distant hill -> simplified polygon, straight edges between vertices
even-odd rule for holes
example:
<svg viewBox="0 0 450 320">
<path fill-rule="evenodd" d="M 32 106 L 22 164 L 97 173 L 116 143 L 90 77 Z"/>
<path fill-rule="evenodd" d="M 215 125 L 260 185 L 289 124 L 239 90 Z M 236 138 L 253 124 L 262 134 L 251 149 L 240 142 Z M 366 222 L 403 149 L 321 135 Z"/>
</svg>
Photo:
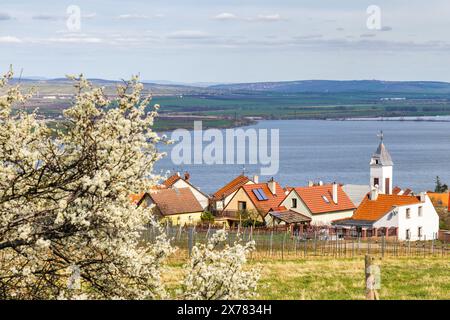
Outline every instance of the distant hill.
<svg viewBox="0 0 450 320">
<path fill-rule="evenodd" d="M 227 84 L 210 86 L 209 88 L 233 91 L 247 91 L 289 93 L 323 92 L 336 93 L 352 92 L 399 93 L 426 93 L 430 94 L 437 93 L 443 94 L 450 93 L 450 83 L 443 82 L 421 81 L 394 81 L 362 80 L 339 81 L 331 80 L 304 80 L 302 81 L 270 82 L 250 83 Z"/>
<path fill-rule="evenodd" d="M 241 93 L 259 94 L 272 93 L 284 94 L 307 93 L 380 93 L 384 94 L 388 93 L 407 94 L 450 94 L 450 83 L 443 82 L 423 81 L 391 81 L 369 80 L 351 80 L 347 81 L 329 80 L 302 80 L 300 81 L 266 82 L 248 83 L 222 84 L 194 83 L 190 84 L 165 81 L 143 81 L 145 89 L 155 95 L 215 95 Z M 43 93 L 62 93 L 73 92 L 72 86 L 73 82 L 65 78 L 49 79 L 39 79 L 35 76 L 33 79 L 27 78 L 20 79 L 21 83 L 26 86 L 34 86 Z M 107 92 L 112 93 L 117 84 L 122 83 L 122 81 L 115 80 L 95 79 L 88 79 L 98 86 L 106 86 Z M 12 83 L 17 83 L 19 79 L 13 79 Z"/>
</svg>

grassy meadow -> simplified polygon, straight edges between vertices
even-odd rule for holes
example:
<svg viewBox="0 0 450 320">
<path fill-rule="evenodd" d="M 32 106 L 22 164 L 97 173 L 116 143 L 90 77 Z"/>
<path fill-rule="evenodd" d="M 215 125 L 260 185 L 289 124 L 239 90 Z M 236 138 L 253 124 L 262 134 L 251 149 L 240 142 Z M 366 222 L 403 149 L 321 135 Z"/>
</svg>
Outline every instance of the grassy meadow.
<svg viewBox="0 0 450 320">
<path fill-rule="evenodd" d="M 365 299 L 364 282 L 364 257 L 335 259 L 329 258 L 294 259 L 282 261 L 277 259 L 270 259 L 251 261 L 250 266 L 261 268 L 261 277 L 258 290 L 258 299 L 292 300 L 326 300 L 331 299 L 346 300 Z M 432 257 L 428 258 L 414 257 L 395 257 L 376 260 L 381 269 L 381 282 L 380 299 L 450 299 L 450 260 L 446 257 Z M 164 274 L 165 280 L 169 281 L 171 290 L 175 290 L 182 275 L 181 267 L 182 261 L 172 261 L 169 267 L 171 271 Z"/>
</svg>

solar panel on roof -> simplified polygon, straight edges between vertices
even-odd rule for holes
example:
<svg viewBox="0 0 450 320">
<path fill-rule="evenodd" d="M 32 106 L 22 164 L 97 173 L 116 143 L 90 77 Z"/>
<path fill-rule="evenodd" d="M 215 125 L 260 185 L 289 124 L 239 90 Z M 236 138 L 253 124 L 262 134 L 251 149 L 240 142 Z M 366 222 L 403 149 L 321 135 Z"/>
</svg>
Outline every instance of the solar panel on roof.
<svg viewBox="0 0 450 320">
<path fill-rule="evenodd" d="M 254 194 L 260 202 L 261 201 L 268 200 L 267 196 L 266 195 L 262 189 L 260 188 L 256 189 L 254 189 L 252 190 Z"/>
<path fill-rule="evenodd" d="M 264 200 L 268 200 L 268 198 L 263 190 L 264 189 L 258 189 L 258 190 L 261 195 L 263 199 Z"/>
<path fill-rule="evenodd" d="M 254 189 L 252 190 L 254 194 L 260 202 L 261 201 L 263 200 L 263 199 L 260 193 L 259 194 L 259 189 Z"/>
</svg>

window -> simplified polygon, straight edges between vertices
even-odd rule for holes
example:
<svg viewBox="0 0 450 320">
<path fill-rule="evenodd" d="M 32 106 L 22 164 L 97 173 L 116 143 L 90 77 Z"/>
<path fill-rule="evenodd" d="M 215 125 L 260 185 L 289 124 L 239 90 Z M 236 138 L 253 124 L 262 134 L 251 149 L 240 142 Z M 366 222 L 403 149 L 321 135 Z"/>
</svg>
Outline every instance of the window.
<svg viewBox="0 0 450 320">
<path fill-rule="evenodd" d="M 410 229 L 407 229 L 406 232 L 406 240 L 410 240 L 411 236 L 410 231 Z"/>
<path fill-rule="evenodd" d="M 323 200 L 327 203 L 331 203 L 330 202 L 326 196 L 324 195 L 322 195 Z"/>
<path fill-rule="evenodd" d="M 406 219 L 410 219 L 410 208 L 407 208 L 406 211 Z"/>
<path fill-rule="evenodd" d="M 245 211 L 247 209 L 246 204 L 246 202 L 244 201 L 238 201 L 238 210 L 241 211 Z"/>
<path fill-rule="evenodd" d="M 374 178 L 374 186 L 379 186 L 379 178 Z"/>
<path fill-rule="evenodd" d="M 424 207 L 420 206 L 418 208 L 418 216 L 421 217 L 422 217 L 423 213 L 423 208 Z"/>
<path fill-rule="evenodd" d="M 390 190 L 390 178 L 386 178 L 385 181 L 385 192 L 386 194 L 390 194 L 391 193 Z"/>
<path fill-rule="evenodd" d="M 421 238 L 422 236 L 422 227 L 418 227 L 418 237 Z"/>
<path fill-rule="evenodd" d="M 297 208 L 297 200 L 298 199 L 294 198 L 292 200 L 292 208 Z"/>
</svg>

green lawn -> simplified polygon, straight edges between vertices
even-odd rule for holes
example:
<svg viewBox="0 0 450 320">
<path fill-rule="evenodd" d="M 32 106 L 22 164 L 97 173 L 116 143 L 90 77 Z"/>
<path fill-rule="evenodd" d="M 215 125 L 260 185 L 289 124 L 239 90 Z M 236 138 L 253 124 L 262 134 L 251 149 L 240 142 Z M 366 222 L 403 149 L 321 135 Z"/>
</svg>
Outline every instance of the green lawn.
<svg viewBox="0 0 450 320">
<path fill-rule="evenodd" d="M 260 288 L 260 299 L 364 299 L 364 261 L 362 257 L 357 259 L 347 259 L 335 260 L 331 259 L 297 260 L 283 262 L 277 261 L 262 263 L 263 270 Z M 450 299 L 450 263 L 448 259 L 440 258 L 399 258 L 393 259 L 378 260 L 381 270 L 381 283 L 380 298 L 385 299 Z"/>
<path fill-rule="evenodd" d="M 329 258 L 299 259 L 285 261 L 273 260 L 263 260 L 251 262 L 251 266 L 259 266 L 262 270 L 262 275 L 258 289 L 259 299 L 292 299 L 296 300 L 303 299 L 365 299 L 364 282 L 364 257 L 351 259 L 333 259 Z M 448 257 L 440 258 L 425 258 L 414 257 L 410 258 L 390 258 L 377 261 L 381 268 L 381 282 L 380 299 L 450 299 L 450 261 Z M 170 280 L 174 281 L 180 275 L 180 263 L 172 264 Z"/>
</svg>

